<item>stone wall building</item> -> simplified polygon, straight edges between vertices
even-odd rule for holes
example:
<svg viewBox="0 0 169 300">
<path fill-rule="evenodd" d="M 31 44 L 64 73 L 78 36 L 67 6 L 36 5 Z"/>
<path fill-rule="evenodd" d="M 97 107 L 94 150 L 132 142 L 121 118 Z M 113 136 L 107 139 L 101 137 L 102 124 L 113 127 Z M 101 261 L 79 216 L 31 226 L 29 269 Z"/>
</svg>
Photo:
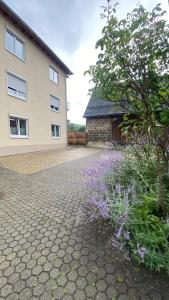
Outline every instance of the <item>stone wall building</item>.
<svg viewBox="0 0 169 300">
<path fill-rule="evenodd" d="M 122 135 L 121 130 L 119 127 L 123 120 L 123 116 L 126 112 L 126 111 L 121 104 L 120 109 L 114 102 L 110 101 L 106 101 L 100 98 L 92 96 L 90 99 L 83 117 L 86 118 L 86 129 L 88 136 L 88 145 L 90 146 L 103 147 L 107 146 L 111 144 L 118 144 L 122 145 L 126 144 L 126 138 Z"/>
</svg>

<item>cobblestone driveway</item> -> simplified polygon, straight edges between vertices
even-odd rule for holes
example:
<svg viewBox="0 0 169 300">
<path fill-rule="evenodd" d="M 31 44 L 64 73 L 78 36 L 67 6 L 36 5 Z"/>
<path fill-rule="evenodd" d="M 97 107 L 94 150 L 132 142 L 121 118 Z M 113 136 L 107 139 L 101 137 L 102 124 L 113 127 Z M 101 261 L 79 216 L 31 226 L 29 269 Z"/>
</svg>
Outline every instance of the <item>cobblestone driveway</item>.
<svg viewBox="0 0 169 300">
<path fill-rule="evenodd" d="M 57 299 L 72 300 L 93 299 L 102 300 L 106 299 L 115 300 L 138 299 L 151 300 L 169 299 L 169 282 L 167 276 L 147 272 L 134 266 L 129 262 L 125 261 L 117 251 L 111 247 L 110 228 L 106 226 L 103 234 L 89 224 L 77 224 L 76 219 L 78 208 L 88 194 L 83 184 L 84 180 L 81 171 L 84 167 L 92 163 L 93 159 L 101 157 L 102 152 L 98 152 L 89 156 L 70 162 L 65 163 L 29 176 L 17 173 L 4 168 L 0 168 L 0 191 L 4 191 L 4 197 L 0 201 L 1 206 L 0 215 L 0 299 L 15 300 L 19 299 L 24 300 L 29 299 L 52 300 Z"/>
<path fill-rule="evenodd" d="M 63 163 L 69 161 L 84 157 L 91 154 L 98 152 L 98 149 L 94 148 L 80 147 L 75 147 L 68 146 L 68 147 L 61 149 L 55 150 L 51 150 L 29 153 L 16 155 L 3 157 L 0 157 L 0 166 L 11 169 L 17 172 L 25 174 L 30 174 L 44 170 Z"/>
</svg>

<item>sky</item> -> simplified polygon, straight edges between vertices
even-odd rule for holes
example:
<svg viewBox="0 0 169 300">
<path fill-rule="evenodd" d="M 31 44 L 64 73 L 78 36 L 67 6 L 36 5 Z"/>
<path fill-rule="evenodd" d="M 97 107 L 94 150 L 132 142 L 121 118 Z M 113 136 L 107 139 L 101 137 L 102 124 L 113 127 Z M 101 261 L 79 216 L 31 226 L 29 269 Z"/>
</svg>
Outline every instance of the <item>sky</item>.
<svg viewBox="0 0 169 300">
<path fill-rule="evenodd" d="M 81 124 L 85 124 L 85 120 L 83 117 L 84 112 L 90 97 L 88 91 L 92 86 L 89 76 L 84 76 L 84 72 L 88 70 L 89 66 L 95 64 L 98 54 L 95 48 L 96 41 L 101 37 L 101 31 L 104 24 L 100 17 L 102 10 L 101 6 L 106 5 L 106 0 L 21 0 L 4 0 L 48 45 L 63 61 L 74 73 L 67 81 L 67 99 L 70 104 L 70 110 L 68 113 L 68 119 L 72 122 Z M 117 12 L 119 18 L 122 18 L 137 5 L 138 0 L 118 0 L 119 4 Z M 169 7 L 168 0 L 140 0 L 139 3 L 144 5 L 148 9 L 154 7 L 157 3 L 161 2 L 163 9 L 167 10 L 168 16 L 169 19 Z"/>
</svg>

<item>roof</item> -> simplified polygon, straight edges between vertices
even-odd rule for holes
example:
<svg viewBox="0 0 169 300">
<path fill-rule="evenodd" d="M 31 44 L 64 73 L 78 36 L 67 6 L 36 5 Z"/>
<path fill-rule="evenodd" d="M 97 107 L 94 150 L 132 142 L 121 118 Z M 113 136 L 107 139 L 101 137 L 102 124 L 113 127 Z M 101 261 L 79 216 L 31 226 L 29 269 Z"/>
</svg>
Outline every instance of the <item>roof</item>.
<svg viewBox="0 0 169 300">
<path fill-rule="evenodd" d="M 27 33 L 29 37 L 35 41 L 39 46 L 56 64 L 60 66 L 60 68 L 67 74 L 65 75 L 70 75 L 74 74 L 72 72 L 63 62 L 49 47 L 31 28 L 9 7 L 4 1 L 0 0 L 0 12 L 3 12 L 5 16 L 7 16 L 11 18 L 15 24 L 19 26 L 23 31 L 23 32 Z"/>
<path fill-rule="evenodd" d="M 91 96 L 90 100 L 89 101 L 85 112 L 83 116 L 84 118 L 99 117 L 106 117 L 110 116 L 121 115 L 127 113 L 127 111 L 124 107 L 125 101 L 121 101 L 120 104 L 120 105 L 112 101 L 106 101 L 96 96 Z"/>
</svg>

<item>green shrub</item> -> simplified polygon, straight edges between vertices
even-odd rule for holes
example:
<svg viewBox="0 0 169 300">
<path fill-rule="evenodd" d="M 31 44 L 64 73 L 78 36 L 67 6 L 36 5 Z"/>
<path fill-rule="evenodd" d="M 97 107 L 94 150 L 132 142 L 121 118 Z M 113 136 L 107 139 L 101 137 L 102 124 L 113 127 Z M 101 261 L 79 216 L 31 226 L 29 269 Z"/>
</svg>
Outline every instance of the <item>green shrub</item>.
<svg viewBox="0 0 169 300">
<path fill-rule="evenodd" d="M 109 174 L 106 179 L 106 183 L 108 188 L 108 193 L 107 197 L 109 202 L 111 222 L 115 229 L 115 235 L 117 240 L 128 248 L 132 257 L 137 263 L 141 263 L 146 265 L 146 267 L 159 271 L 164 269 L 169 275 L 169 218 L 164 217 L 163 213 L 161 210 L 158 197 L 159 184 L 157 174 L 157 165 L 155 160 L 154 149 L 150 149 L 152 154 L 146 157 L 144 150 L 142 153 L 142 146 L 139 150 L 140 159 L 136 159 L 130 147 L 126 152 L 126 157 L 119 168 L 117 169 L 115 174 Z M 169 189 L 168 176 L 162 178 L 165 183 L 164 199 L 163 200 L 166 211 L 166 216 L 169 216 L 168 202 L 169 204 Z"/>
</svg>

